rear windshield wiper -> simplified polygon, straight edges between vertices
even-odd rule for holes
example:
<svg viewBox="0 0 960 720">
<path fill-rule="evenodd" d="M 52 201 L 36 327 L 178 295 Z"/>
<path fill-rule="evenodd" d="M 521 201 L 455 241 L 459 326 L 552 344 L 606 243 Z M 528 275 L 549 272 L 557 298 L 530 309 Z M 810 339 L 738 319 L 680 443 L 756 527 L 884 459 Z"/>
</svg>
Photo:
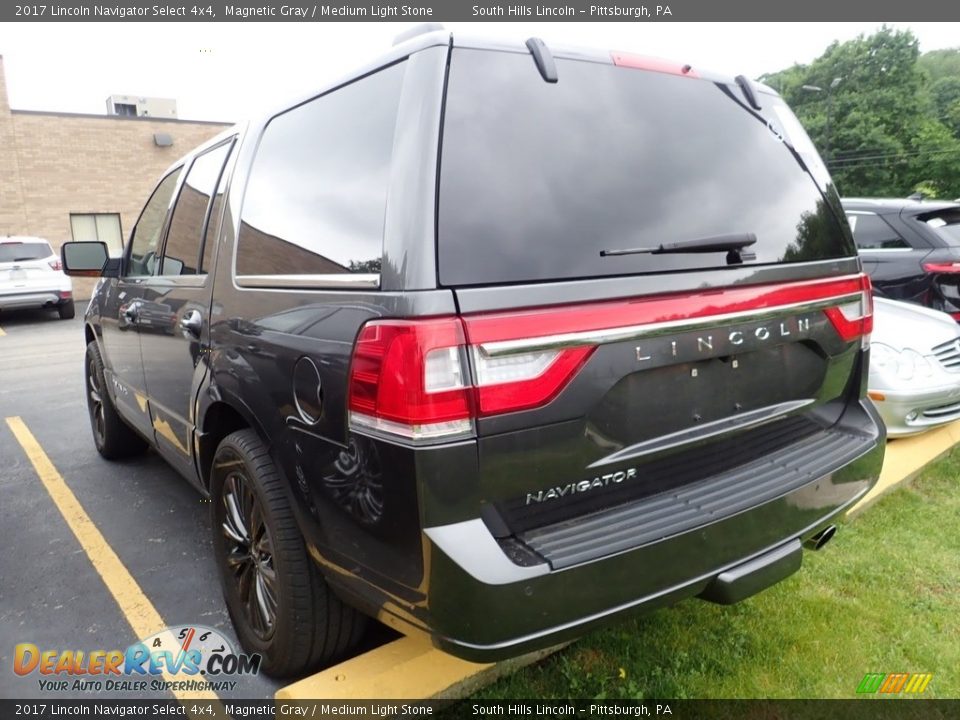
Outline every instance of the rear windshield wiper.
<svg viewBox="0 0 960 720">
<path fill-rule="evenodd" d="M 758 242 L 755 233 L 732 233 L 662 244 L 655 247 L 601 250 L 600 257 L 621 256 L 639 254 L 649 254 L 653 255 L 668 254 L 702 253 L 728 251 L 737 252 Z"/>
</svg>

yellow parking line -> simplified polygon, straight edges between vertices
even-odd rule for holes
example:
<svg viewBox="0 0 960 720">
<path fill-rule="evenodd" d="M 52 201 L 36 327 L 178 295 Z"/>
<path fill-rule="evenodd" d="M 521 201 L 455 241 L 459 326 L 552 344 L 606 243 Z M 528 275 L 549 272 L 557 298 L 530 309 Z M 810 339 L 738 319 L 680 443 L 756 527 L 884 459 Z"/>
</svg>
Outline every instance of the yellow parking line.
<svg viewBox="0 0 960 720">
<path fill-rule="evenodd" d="M 7 417 L 6 421 L 53 501 L 114 598 L 138 638 L 144 638 L 164 630 L 167 626 L 160 615 L 85 511 L 71 490 L 20 417 Z M 172 690 L 178 701 L 195 700 L 219 700 L 213 691 L 194 691 Z M 178 679 L 164 671 L 164 680 L 171 681 Z"/>
<path fill-rule="evenodd" d="M 6 336 L 4 335 L 6 334 L 5 332 L 1 327 L 0 330 L 0 337 Z"/>
</svg>

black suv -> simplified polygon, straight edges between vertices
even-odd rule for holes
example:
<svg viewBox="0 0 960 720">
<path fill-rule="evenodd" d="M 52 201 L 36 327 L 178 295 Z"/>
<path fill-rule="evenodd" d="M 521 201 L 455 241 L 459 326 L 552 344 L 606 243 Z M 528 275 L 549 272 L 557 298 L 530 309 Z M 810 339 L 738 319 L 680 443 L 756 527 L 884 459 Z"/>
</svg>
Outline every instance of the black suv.
<svg viewBox="0 0 960 720">
<path fill-rule="evenodd" d="M 916 303 L 951 314 L 956 320 L 960 320 L 960 203 L 940 201 L 920 201 L 913 199 L 866 199 L 850 198 L 841 200 L 866 270 L 879 293 L 891 298 Z"/>
<path fill-rule="evenodd" d="M 464 41 L 435 31 L 411 38 L 371 66 L 255 122 L 231 129 L 176 163 L 156 186 L 118 262 L 95 243 L 68 243 L 62 255 L 69 271 L 104 275 L 86 314 L 88 401 L 97 449 L 111 459 L 153 447 L 212 500 L 214 546 L 228 608 L 245 649 L 265 654 L 264 668 L 277 676 L 303 672 L 347 650 L 368 614 L 407 632 L 427 632 L 437 646 L 469 660 L 494 660 L 556 643 L 628 613 L 695 596 L 730 604 L 779 581 L 800 567 L 803 543 L 817 548 L 833 536 L 832 520 L 868 491 L 878 476 L 884 445 L 882 426 L 865 399 L 872 300 L 840 203 L 811 144 L 782 100 L 768 88 L 641 56 L 517 43 Z"/>
</svg>

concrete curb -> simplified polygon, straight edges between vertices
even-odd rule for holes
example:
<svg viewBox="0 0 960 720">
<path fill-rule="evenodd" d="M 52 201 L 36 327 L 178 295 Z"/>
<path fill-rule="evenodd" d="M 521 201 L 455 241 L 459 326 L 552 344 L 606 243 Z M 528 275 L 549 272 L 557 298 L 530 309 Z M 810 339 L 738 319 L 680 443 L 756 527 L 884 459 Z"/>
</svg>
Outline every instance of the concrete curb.
<svg viewBox="0 0 960 720">
<path fill-rule="evenodd" d="M 887 445 L 885 458 L 879 481 L 864 498 L 846 513 L 848 518 L 857 514 L 872 504 L 880 497 L 909 482 L 928 465 L 946 454 L 960 442 L 960 420 L 917 436 L 890 440 Z"/>
</svg>

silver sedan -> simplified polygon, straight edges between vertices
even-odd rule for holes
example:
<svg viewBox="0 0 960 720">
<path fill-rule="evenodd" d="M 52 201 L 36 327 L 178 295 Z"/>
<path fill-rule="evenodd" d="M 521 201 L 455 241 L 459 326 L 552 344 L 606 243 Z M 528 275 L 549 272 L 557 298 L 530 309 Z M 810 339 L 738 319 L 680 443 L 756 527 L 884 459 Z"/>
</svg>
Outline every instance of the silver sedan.
<svg viewBox="0 0 960 720">
<path fill-rule="evenodd" d="M 913 435 L 960 418 L 960 325 L 947 314 L 916 305 L 879 298 L 874 298 L 874 328 L 872 336 L 869 381 L 869 395 L 876 405 L 885 423 L 890 437 Z"/>
</svg>

